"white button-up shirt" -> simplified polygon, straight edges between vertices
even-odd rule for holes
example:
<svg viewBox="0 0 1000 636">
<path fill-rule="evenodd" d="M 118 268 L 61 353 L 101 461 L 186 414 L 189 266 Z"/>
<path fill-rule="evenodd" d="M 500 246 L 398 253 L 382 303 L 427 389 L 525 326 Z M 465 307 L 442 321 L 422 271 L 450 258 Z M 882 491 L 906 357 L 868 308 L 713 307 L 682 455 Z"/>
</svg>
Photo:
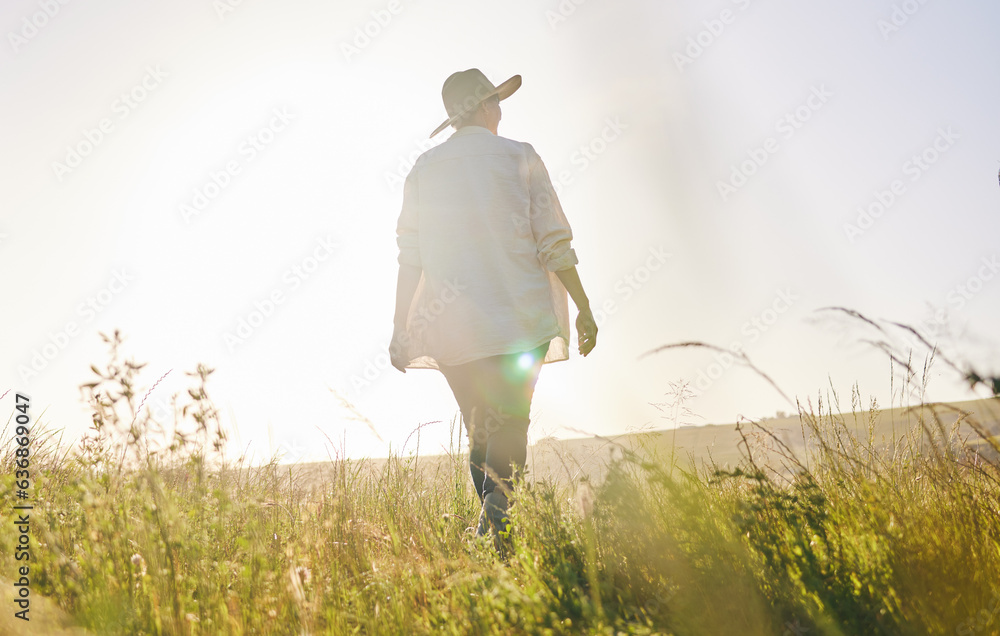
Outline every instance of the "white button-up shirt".
<svg viewBox="0 0 1000 636">
<path fill-rule="evenodd" d="M 489 356 L 526 351 L 551 341 L 544 363 L 568 359 L 569 316 L 566 290 L 554 272 L 574 266 L 579 262 L 571 246 L 572 232 L 542 161 L 530 144 L 501 137 L 480 126 L 466 126 L 456 131 L 447 141 L 419 156 L 405 181 L 402 210 L 397 224 L 398 263 L 423 268 L 407 319 L 404 343 L 408 348 L 409 368 L 439 368 L 437 364 L 456 365 Z"/>
</svg>

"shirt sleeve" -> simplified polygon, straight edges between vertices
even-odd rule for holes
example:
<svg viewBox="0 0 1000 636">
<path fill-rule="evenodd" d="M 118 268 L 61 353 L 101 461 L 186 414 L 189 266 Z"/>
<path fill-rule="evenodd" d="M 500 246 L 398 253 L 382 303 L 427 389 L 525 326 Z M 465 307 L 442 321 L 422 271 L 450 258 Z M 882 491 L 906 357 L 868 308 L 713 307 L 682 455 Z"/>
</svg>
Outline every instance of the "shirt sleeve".
<svg viewBox="0 0 1000 636">
<path fill-rule="evenodd" d="M 417 210 L 418 206 L 416 178 L 411 170 L 404 183 L 402 209 L 398 220 L 396 232 L 397 236 L 396 240 L 399 250 L 398 261 L 399 265 L 409 265 L 417 267 L 422 267 L 419 245 L 418 218 Z"/>
<path fill-rule="evenodd" d="M 541 262 L 548 270 L 553 272 L 568 269 L 578 264 L 577 256 L 571 247 L 572 231 L 568 221 L 564 214 L 546 168 L 534 149 L 528 145 L 528 158 L 530 201 L 530 224 Z"/>
</svg>

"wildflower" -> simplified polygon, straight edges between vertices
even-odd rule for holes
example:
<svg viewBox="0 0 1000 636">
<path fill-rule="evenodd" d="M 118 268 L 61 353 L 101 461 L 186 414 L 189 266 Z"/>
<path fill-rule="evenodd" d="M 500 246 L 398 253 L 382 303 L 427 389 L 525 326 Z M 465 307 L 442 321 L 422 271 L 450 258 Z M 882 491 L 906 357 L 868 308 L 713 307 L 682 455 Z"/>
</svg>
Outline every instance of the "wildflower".
<svg viewBox="0 0 1000 636">
<path fill-rule="evenodd" d="M 147 572 L 147 568 L 146 563 L 144 559 L 141 554 L 137 553 L 132 555 L 131 560 L 132 565 L 138 569 L 140 576 L 145 576 Z"/>
</svg>

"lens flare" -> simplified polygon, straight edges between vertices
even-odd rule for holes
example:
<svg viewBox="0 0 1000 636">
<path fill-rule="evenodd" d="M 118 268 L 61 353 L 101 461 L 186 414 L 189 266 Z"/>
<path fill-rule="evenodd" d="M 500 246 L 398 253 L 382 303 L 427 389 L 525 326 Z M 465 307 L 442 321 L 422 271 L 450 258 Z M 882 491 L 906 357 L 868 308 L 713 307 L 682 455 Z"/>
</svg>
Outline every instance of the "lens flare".
<svg viewBox="0 0 1000 636">
<path fill-rule="evenodd" d="M 524 353 L 520 355 L 517 362 L 519 367 L 523 369 L 527 369 L 531 367 L 534 361 L 533 356 L 529 353 Z"/>
</svg>

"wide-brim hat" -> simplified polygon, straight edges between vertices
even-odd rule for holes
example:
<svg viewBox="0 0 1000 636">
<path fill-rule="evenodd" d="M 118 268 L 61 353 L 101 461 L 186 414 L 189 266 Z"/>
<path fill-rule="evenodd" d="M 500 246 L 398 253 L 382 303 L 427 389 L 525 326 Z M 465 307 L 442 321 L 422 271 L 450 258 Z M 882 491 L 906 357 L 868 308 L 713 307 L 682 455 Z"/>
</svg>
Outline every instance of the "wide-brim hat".
<svg viewBox="0 0 1000 636">
<path fill-rule="evenodd" d="M 431 138 L 459 120 L 465 115 L 474 110 L 485 100 L 496 95 L 501 101 L 513 94 L 521 85 L 521 75 L 516 75 L 496 86 L 478 69 L 474 68 L 454 73 L 448 77 L 442 88 L 442 98 L 449 117 L 430 134 Z"/>
</svg>

